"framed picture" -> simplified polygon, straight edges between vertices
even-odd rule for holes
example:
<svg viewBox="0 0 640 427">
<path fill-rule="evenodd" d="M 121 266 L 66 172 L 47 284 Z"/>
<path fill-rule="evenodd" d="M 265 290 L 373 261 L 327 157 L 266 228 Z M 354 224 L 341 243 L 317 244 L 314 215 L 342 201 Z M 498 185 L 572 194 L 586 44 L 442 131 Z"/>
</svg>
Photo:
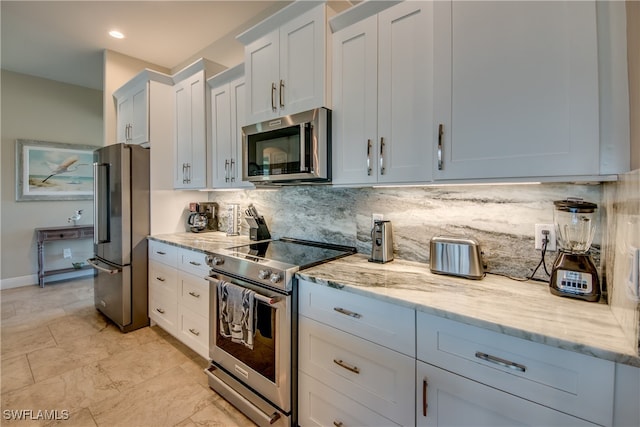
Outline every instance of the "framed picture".
<svg viewBox="0 0 640 427">
<path fill-rule="evenodd" d="M 93 198 L 93 152 L 99 146 L 82 145 L 19 139 L 16 142 L 16 201 L 45 200 L 80 200 Z"/>
</svg>

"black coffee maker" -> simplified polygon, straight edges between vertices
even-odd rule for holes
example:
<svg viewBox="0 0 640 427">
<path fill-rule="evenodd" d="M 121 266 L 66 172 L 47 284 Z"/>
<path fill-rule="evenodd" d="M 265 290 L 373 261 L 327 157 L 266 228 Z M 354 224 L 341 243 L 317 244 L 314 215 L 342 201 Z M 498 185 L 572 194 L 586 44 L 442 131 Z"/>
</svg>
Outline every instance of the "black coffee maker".
<svg viewBox="0 0 640 427">
<path fill-rule="evenodd" d="M 218 227 L 217 210 L 217 204 L 214 202 L 191 202 L 189 206 L 190 213 L 187 218 L 187 224 L 189 231 L 198 233 L 199 232 L 204 232 L 217 231 Z"/>
</svg>

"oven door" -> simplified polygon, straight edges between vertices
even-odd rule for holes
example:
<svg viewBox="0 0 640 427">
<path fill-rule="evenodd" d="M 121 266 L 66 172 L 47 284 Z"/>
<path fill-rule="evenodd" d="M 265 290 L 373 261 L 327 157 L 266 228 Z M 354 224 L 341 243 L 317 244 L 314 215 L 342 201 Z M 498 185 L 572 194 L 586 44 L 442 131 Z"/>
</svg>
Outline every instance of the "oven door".
<svg viewBox="0 0 640 427">
<path fill-rule="evenodd" d="M 330 180 L 329 161 L 329 149 L 330 137 L 328 133 L 330 128 L 330 117 L 329 110 L 320 108 L 244 127 L 243 128 L 243 179 L 255 183 L 275 181 L 281 181 Z"/>
<path fill-rule="evenodd" d="M 210 348 L 209 355 L 213 362 L 239 381 L 257 392 L 287 414 L 291 409 L 292 325 L 292 295 L 282 294 L 250 283 L 213 272 L 208 279 L 211 283 L 210 296 Z M 226 328 L 220 318 L 220 306 L 218 302 L 218 290 L 221 280 L 256 291 L 255 305 L 255 327 L 252 349 L 239 342 L 235 342 L 224 334 Z"/>
</svg>

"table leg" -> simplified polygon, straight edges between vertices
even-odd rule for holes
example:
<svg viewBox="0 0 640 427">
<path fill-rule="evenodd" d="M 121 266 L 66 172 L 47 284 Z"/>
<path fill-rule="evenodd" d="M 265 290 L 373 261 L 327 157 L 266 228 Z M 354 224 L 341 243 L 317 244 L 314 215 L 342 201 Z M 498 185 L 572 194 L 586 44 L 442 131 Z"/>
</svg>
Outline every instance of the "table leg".
<svg viewBox="0 0 640 427">
<path fill-rule="evenodd" d="M 43 242 L 38 242 L 37 244 L 38 260 L 38 284 L 40 287 L 44 287 L 44 250 L 43 246 L 44 246 Z"/>
</svg>

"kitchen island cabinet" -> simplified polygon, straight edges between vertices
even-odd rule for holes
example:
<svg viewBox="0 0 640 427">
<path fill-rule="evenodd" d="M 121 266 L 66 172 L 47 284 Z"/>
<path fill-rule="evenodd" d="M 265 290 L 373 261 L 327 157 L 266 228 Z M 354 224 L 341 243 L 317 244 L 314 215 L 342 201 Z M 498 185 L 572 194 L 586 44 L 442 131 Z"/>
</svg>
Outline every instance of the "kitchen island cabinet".
<svg viewBox="0 0 640 427">
<path fill-rule="evenodd" d="M 433 138 L 434 78 L 434 65 L 433 2 L 405 2 L 363 19 L 358 10 L 371 7 L 367 4 L 346 11 L 332 20 L 333 36 L 333 137 L 333 160 L 332 183 L 339 184 L 411 183 L 430 181 L 432 176 L 431 165 Z"/>
</svg>

